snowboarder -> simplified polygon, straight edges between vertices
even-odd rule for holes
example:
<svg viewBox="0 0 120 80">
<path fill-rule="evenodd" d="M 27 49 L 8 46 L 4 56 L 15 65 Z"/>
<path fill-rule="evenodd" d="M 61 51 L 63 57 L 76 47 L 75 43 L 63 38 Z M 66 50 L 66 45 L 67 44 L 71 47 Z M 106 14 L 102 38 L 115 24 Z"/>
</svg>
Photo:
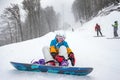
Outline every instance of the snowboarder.
<svg viewBox="0 0 120 80">
<path fill-rule="evenodd" d="M 99 32 L 102 37 L 103 35 L 102 34 L 100 25 L 97 24 L 99 23 L 96 23 L 95 30 L 97 33 L 97 38 L 99 36 Z"/>
<path fill-rule="evenodd" d="M 113 28 L 113 31 L 114 37 L 118 37 L 118 32 L 117 34 L 118 26 L 118 21 L 115 21 L 113 25 L 112 24 Z"/>
<path fill-rule="evenodd" d="M 47 64 L 48 65 L 56 66 L 56 61 L 59 65 L 60 66 L 68 66 L 69 62 L 68 64 L 68 58 L 71 62 L 72 66 L 76 65 L 75 64 L 75 58 L 74 54 L 70 48 L 69 47 L 66 41 L 65 40 L 66 36 L 65 38 L 65 33 L 62 31 L 58 31 L 56 34 L 55 39 L 52 40 L 50 44 L 50 47 L 44 47 L 43 50 L 44 57 Z"/>
</svg>

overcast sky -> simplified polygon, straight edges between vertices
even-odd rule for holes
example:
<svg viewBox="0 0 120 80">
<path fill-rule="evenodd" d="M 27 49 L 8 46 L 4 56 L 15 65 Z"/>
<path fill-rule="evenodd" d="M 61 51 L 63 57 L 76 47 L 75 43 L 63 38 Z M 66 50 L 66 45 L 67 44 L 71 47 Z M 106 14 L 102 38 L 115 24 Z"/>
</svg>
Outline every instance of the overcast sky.
<svg viewBox="0 0 120 80">
<path fill-rule="evenodd" d="M 55 11 L 58 12 L 60 12 L 64 21 L 68 22 L 69 20 L 69 22 L 73 21 L 73 15 L 71 13 L 71 6 L 74 0 L 41 0 L 41 4 L 44 9 L 46 6 L 53 6 Z M 0 14 L 4 9 L 5 8 L 11 5 L 9 4 L 11 3 L 16 3 L 20 5 L 21 7 L 21 2 L 24 0 L 0 0 Z"/>
</svg>

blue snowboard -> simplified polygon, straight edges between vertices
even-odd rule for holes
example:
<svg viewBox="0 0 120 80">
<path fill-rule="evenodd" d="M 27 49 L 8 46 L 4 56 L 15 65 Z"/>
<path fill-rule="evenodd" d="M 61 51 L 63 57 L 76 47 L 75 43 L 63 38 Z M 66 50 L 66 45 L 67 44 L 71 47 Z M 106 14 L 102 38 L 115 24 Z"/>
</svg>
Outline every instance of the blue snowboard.
<svg viewBox="0 0 120 80">
<path fill-rule="evenodd" d="M 82 68 L 78 67 L 63 67 L 57 66 L 59 67 L 53 66 L 39 65 L 35 64 L 31 64 L 21 63 L 15 62 L 11 62 L 12 65 L 18 70 L 25 71 L 40 72 L 47 72 L 51 73 L 64 74 L 75 75 L 84 76 L 90 73 L 91 71 L 92 73 L 93 68 L 87 67 Z"/>
</svg>

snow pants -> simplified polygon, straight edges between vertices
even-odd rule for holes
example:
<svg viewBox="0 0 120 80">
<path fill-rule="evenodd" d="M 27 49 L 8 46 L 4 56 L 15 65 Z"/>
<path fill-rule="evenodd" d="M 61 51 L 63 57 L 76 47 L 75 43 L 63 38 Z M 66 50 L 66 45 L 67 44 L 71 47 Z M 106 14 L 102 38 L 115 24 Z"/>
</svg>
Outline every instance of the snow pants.
<svg viewBox="0 0 120 80">
<path fill-rule="evenodd" d="M 99 36 L 99 32 L 101 36 L 103 36 L 101 30 L 97 30 L 97 36 Z"/>
<path fill-rule="evenodd" d="M 118 33 L 117 32 L 118 28 L 116 27 L 114 27 L 114 37 L 118 37 Z"/>
<path fill-rule="evenodd" d="M 48 47 L 43 47 L 42 51 L 43 51 L 44 58 L 46 62 L 53 60 L 54 60 L 50 52 L 50 48 Z M 68 57 L 67 50 L 65 46 L 61 46 L 59 49 L 59 54 L 60 56 L 64 56 L 66 60 L 67 58 L 68 60 Z"/>
</svg>

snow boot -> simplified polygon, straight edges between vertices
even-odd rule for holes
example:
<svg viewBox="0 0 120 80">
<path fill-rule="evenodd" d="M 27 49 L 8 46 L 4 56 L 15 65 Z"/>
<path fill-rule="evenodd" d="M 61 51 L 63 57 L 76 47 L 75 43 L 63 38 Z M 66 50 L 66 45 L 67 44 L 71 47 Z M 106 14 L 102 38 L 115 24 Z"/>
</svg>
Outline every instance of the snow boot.
<svg viewBox="0 0 120 80">
<path fill-rule="evenodd" d="M 45 65 L 45 60 L 43 59 L 38 60 L 40 61 L 35 61 L 31 63 L 34 64 Z"/>
<path fill-rule="evenodd" d="M 67 60 L 62 61 L 59 65 L 60 66 L 68 66 L 69 64 Z"/>
</svg>

